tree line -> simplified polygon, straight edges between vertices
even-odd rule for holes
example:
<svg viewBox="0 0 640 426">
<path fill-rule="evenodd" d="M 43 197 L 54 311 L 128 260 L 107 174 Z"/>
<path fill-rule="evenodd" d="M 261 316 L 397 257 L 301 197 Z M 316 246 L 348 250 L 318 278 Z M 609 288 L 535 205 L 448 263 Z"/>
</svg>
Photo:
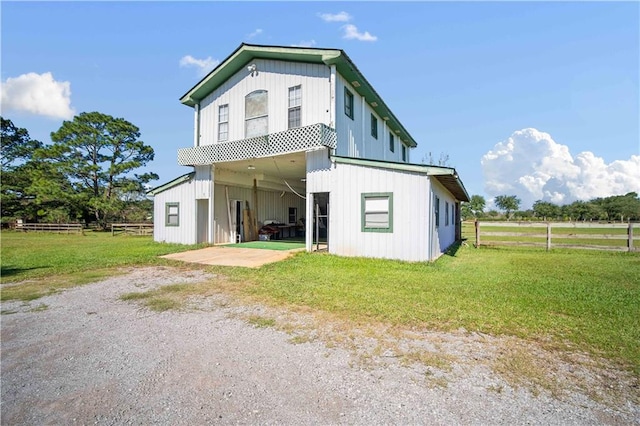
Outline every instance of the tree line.
<svg viewBox="0 0 640 426">
<path fill-rule="evenodd" d="M 95 223 L 102 228 L 113 222 L 141 222 L 151 217 L 154 203 L 146 197 L 145 184 L 159 177 L 154 173 L 135 174 L 135 171 L 154 159 L 153 148 L 141 141 L 139 128 L 122 118 L 117 118 L 98 112 L 84 112 L 65 122 L 57 131 L 51 133 L 51 144 L 45 144 L 30 137 L 27 129 L 17 127 L 11 120 L 1 117 L 1 165 L 2 179 L 0 187 L 0 196 L 2 223 L 10 223 L 20 219 L 26 222 L 64 223 L 68 222 Z"/>
<path fill-rule="evenodd" d="M 534 203 L 531 209 L 519 210 L 521 200 L 514 195 L 501 195 L 494 198 L 494 203 L 500 211 L 496 210 L 485 211 L 486 203 L 485 198 L 479 195 L 473 195 L 469 202 L 463 203 L 461 207 L 461 215 L 464 220 L 480 219 L 535 220 L 552 221 L 556 220 L 565 221 L 636 221 L 640 220 L 640 198 L 635 191 L 622 195 L 594 198 L 588 201 L 577 201 L 564 205 L 558 205 L 550 202 L 539 200 Z"/>
</svg>

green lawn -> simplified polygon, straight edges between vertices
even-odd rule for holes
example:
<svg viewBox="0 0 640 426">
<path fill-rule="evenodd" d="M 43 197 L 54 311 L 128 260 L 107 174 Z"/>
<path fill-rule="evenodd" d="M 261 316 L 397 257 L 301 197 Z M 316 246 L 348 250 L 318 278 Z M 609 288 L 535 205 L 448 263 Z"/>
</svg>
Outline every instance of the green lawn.
<svg viewBox="0 0 640 426">
<path fill-rule="evenodd" d="M 446 331 L 462 328 L 497 335 L 514 335 L 552 347 L 586 351 L 613 360 L 640 373 L 640 253 L 610 252 L 583 250 L 554 250 L 499 247 L 477 248 L 462 246 L 454 253 L 442 256 L 436 263 L 415 263 L 357 258 L 346 258 L 323 254 L 300 253 L 284 261 L 266 265 L 259 269 L 212 267 L 208 268 L 227 277 L 224 284 L 219 280 L 200 286 L 183 285 L 171 287 L 169 292 L 154 291 L 165 299 L 150 301 L 170 308 L 179 307 L 180 303 L 165 304 L 167 294 L 173 299 L 196 294 L 208 294 L 215 289 L 232 288 L 236 292 L 274 304 L 314 309 L 359 322 L 380 322 L 402 327 L 413 327 Z M 30 279 L 35 282 L 2 287 L 2 299 L 29 299 L 58 290 L 69 275 L 88 281 L 92 273 L 113 273 L 115 266 L 159 263 L 158 255 L 183 250 L 189 247 L 155 243 L 148 237 L 112 237 L 108 234 L 62 235 L 6 233 L 2 232 L 2 282 Z M 31 285 L 39 286 L 36 293 L 27 291 Z M 18 293 L 20 288 L 25 288 L 25 294 Z"/>
</svg>

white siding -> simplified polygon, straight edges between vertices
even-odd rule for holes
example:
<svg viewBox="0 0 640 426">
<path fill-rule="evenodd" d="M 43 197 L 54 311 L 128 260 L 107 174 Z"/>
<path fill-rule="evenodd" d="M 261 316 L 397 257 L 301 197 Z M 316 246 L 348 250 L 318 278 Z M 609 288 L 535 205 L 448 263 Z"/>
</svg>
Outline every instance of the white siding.
<svg viewBox="0 0 640 426">
<path fill-rule="evenodd" d="M 338 144 L 335 155 L 349 157 L 371 159 L 398 162 L 402 162 L 402 141 L 398 135 L 394 133 L 395 145 L 394 153 L 390 151 L 389 130 L 384 120 L 374 110 L 369 103 L 365 102 L 364 98 L 358 94 L 351 84 L 338 74 L 336 89 L 336 128 Z M 344 106 L 345 92 L 345 87 L 354 95 L 354 116 L 353 120 L 346 115 Z M 374 138 L 371 133 L 371 113 L 378 119 L 378 139 Z M 406 163 L 410 162 L 410 149 L 407 145 L 407 154 Z"/>
<path fill-rule="evenodd" d="M 196 211 L 195 184 L 193 178 L 154 196 L 154 240 L 160 242 L 165 242 L 185 244 L 196 244 Z M 166 226 L 165 208 L 167 203 L 179 203 L 179 226 Z"/>
<path fill-rule="evenodd" d="M 455 209 L 455 199 L 433 176 L 431 179 L 431 200 L 434 200 L 436 195 L 440 200 L 440 211 L 439 226 L 435 228 L 435 217 L 432 225 L 433 235 L 431 251 L 433 259 L 439 257 L 449 246 L 455 242 L 455 222 L 451 220 L 451 215 L 452 209 Z M 445 217 L 446 213 L 446 203 L 449 203 L 449 217 L 448 222 Z M 435 209 L 434 205 L 431 210 L 431 216 L 434 217 Z"/>
<path fill-rule="evenodd" d="M 204 145 L 218 143 L 218 106 L 229 104 L 229 141 L 245 139 L 245 96 L 256 90 L 268 90 L 268 132 L 272 133 L 287 130 L 288 126 L 288 87 L 302 85 L 301 126 L 319 123 L 330 124 L 330 68 L 325 65 L 258 59 L 247 64 L 256 64 L 258 72 L 252 77 L 245 67 L 201 101 L 199 126 L 200 130 L 200 145 Z"/>
</svg>

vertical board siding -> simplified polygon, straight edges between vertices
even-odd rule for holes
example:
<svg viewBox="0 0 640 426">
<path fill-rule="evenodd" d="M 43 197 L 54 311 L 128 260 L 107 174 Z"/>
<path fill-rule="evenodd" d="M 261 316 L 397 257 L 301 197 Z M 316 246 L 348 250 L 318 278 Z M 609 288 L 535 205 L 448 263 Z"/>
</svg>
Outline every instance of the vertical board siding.
<svg viewBox="0 0 640 426">
<path fill-rule="evenodd" d="M 210 165 L 202 165 L 198 166 L 195 166 L 195 199 L 209 199 L 211 195 L 211 186 L 212 170 Z"/>
<path fill-rule="evenodd" d="M 196 244 L 196 211 L 195 188 L 194 180 L 189 180 L 158 194 L 154 195 L 154 240 L 160 242 L 165 242 L 185 244 Z M 165 225 L 165 207 L 166 203 L 179 203 L 179 226 L 175 227 Z"/>
<path fill-rule="evenodd" d="M 325 65 L 259 59 L 249 62 L 257 65 L 258 74 L 252 77 L 245 66 L 228 80 L 201 101 L 200 132 L 201 132 L 200 145 L 205 145 L 218 143 L 218 106 L 229 104 L 229 141 L 245 139 L 245 96 L 256 90 L 268 90 L 268 133 L 284 131 L 288 129 L 288 87 L 302 85 L 301 126 L 319 123 L 330 124 L 330 68 Z"/>
<path fill-rule="evenodd" d="M 439 257 L 449 246 L 455 242 L 455 224 L 451 220 L 451 209 L 454 204 L 455 206 L 456 199 L 434 178 L 431 179 L 431 197 L 438 196 L 440 199 L 440 218 L 438 227 L 433 226 L 434 232 L 433 244 L 432 249 L 434 258 Z M 446 211 L 445 206 L 445 202 L 449 202 L 449 222 L 446 226 L 447 221 L 445 218 Z M 433 217 L 435 210 L 435 206 L 432 207 L 431 216 Z"/>
<path fill-rule="evenodd" d="M 389 147 L 389 129 L 382 118 L 374 110 L 369 103 L 371 99 L 363 103 L 363 99 L 351 85 L 342 76 L 338 75 L 336 87 L 336 128 L 338 143 L 336 154 L 340 156 L 402 162 L 401 138 L 394 134 L 395 142 L 395 152 L 390 152 Z M 344 112 L 344 93 L 345 87 L 354 95 L 354 118 L 352 121 Z M 374 138 L 371 134 L 371 113 L 378 119 L 378 139 Z M 407 162 L 409 162 L 411 149 L 407 147 Z"/>
</svg>

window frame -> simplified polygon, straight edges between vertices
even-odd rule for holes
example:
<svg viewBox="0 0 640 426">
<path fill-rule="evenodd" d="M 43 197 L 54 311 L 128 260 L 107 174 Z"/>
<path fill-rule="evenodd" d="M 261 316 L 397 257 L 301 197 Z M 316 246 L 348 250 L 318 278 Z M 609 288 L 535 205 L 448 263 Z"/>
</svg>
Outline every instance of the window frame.
<svg viewBox="0 0 640 426">
<path fill-rule="evenodd" d="M 395 137 L 393 133 L 391 132 L 389 132 L 389 148 L 390 152 L 394 153 L 395 151 Z"/>
<path fill-rule="evenodd" d="M 378 121 L 374 114 L 372 112 L 371 115 L 371 135 L 374 139 L 378 139 Z"/>
<path fill-rule="evenodd" d="M 180 227 L 180 202 L 165 202 L 165 226 L 170 227 Z M 176 223 L 171 223 L 170 217 L 176 216 Z M 171 208 L 174 207 L 177 209 L 175 214 L 171 214 Z"/>
<path fill-rule="evenodd" d="M 439 196 L 435 195 L 434 194 L 435 199 L 434 200 L 434 208 L 435 224 L 436 228 L 438 228 L 440 224 L 440 200 Z"/>
<path fill-rule="evenodd" d="M 289 207 L 288 210 L 288 224 L 296 224 L 298 216 L 297 215 L 297 207 Z M 292 215 L 294 220 L 292 222 Z"/>
<path fill-rule="evenodd" d="M 393 192 L 374 192 L 372 193 L 361 193 L 361 232 L 386 233 L 393 233 Z M 371 212 L 367 212 L 366 207 L 366 199 L 375 199 L 384 198 L 387 197 L 388 207 L 386 212 L 388 216 L 388 226 L 384 227 L 366 227 L 366 217 L 367 213 L 376 213 L 375 211 Z"/>
<path fill-rule="evenodd" d="M 229 104 L 218 105 L 218 142 L 224 142 L 229 140 Z M 221 113 L 224 107 L 226 110 L 226 120 L 222 122 L 222 117 Z M 221 137 L 222 133 L 222 126 L 224 123 L 226 126 L 225 133 L 226 135 L 224 139 Z"/>
<path fill-rule="evenodd" d="M 301 106 L 302 104 L 302 93 L 301 84 L 296 85 L 288 88 L 288 129 L 297 128 L 302 126 Z M 292 123 L 291 114 L 297 110 L 297 125 L 292 126 L 291 123 Z M 292 89 L 295 93 L 296 89 L 300 95 L 296 98 L 295 95 L 292 99 Z M 297 101 L 298 104 L 292 105 L 292 101 Z"/>
<path fill-rule="evenodd" d="M 269 131 L 268 121 L 269 111 L 268 94 L 268 90 L 262 89 L 257 89 L 245 95 L 245 138 L 247 139 L 251 138 L 264 136 L 268 135 Z M 254 116 L 248 117 L 247 112 L 247 101 L 251 95 L 258 94 L 263 92 L 265 97 L 264 114 L 258 114 Z M 265 124 L 265 133 L 257 134 L 249 136 L 248 133 L 248 124 L 251 122 L 255 122 L 264 118 Z"/>
<path fill-rule="evenodd" d="M 449 202 L 447 201 L 445 201 L 445 226 L 449 226 Z"/>
<path fill-rule="evenodd" d="M 402 147 L 402 160 L 403 162 L 407 162 L 407 148 L 405 144 L 403 142 Z"/>
<path fill-rule="evenodd" d="M 351 119 L 352 120 L 354 120 L 354 96 L 352 92 L 345 86 L 344 89 L 344 105 L 345 115 Z"/>
</svg>

